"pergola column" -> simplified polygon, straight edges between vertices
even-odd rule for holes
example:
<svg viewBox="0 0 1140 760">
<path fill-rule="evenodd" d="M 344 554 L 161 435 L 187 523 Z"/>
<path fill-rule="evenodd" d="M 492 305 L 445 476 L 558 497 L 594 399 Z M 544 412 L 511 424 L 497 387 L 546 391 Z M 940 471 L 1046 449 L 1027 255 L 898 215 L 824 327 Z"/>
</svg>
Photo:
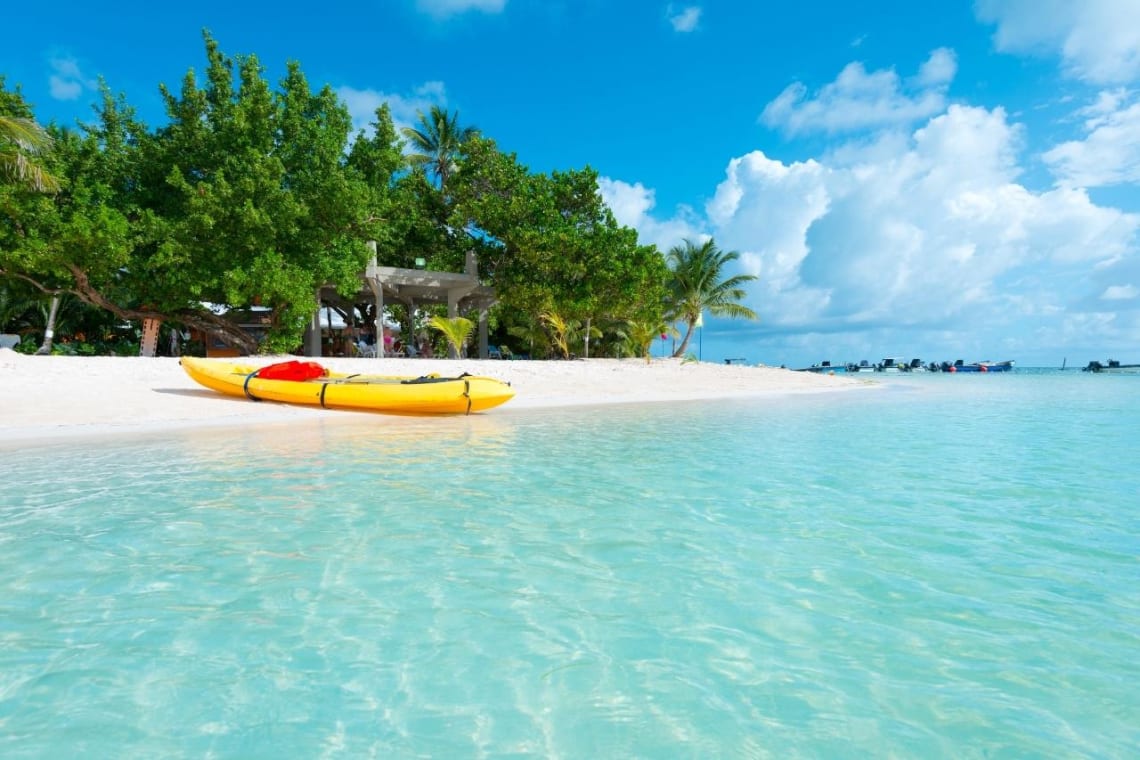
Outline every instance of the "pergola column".
<svg viewBox="0 0 1140 760">
<path fill-rule="evenodd" d="M 479 308 L 478 331 L 478 359 L 486 359 L 488 356 L 488 309 L 484 308 Z"/>
<path fill-rule="evenodd" d="M 383 333 L 383 321 L 384 301 L 383 284 L 377 272 L 377 244 L 375 240 L 368 240 L 367 245 L 371 254 L 371 259 L 365 274 L 365 279 L 371 289 L 375 304 L 374 334 L 376 350 L 375 357 L 380 358 L 385 356 Z"/>
<path fill-rule="evenodd" d="M 316 299 L 318 307 L 313 313 L 305 332 L 303 352 L 306 357 L 321 357 L 321 337 L 320 316 L 321 290 L 318 288 L 316 292 Z"/>
<path fill-rule="evenodd" d="M 375 303 L 375 320 L 374 329 L 376 344 L 376 358 L 383 358 L 385 355 L 384 335 L 383 333 L 384 325 L 383 314 L 385 306 L 383 287 L 382 283 L 377 279 L 373 278 L 369 278 L 368 282 L 373 292 Z"/>
<path fill-rule="evenodd" d="M 405 307 L 406 314 L 404 322 L 401 327 L 401 337 L 406 353 L 409 345 L 418 352 L 419 344 L 415 332 L 415 299 L 411 297 L 401 298 L 401 302 Z M 419 355 L 417 354 L 407 354 L 410 355 Z"/>
</svg>

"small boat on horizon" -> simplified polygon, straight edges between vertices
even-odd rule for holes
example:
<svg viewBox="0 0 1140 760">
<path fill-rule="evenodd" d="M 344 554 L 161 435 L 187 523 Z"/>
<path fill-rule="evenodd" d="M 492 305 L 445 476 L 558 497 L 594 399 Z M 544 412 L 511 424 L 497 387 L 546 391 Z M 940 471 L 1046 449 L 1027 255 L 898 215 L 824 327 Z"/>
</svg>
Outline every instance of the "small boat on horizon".
<svg viewBox="0 0 1140 760">
<path fill-rule="evenodd" d="M 903 358 L 888 357 L 883 359 L 881 363 L 875 366 L 875 371 L 886 373 L 897 373 L 910 370 L 910 366 Z"/>
<path fill-rule="evenodd" d="M 843 365 L 832 365 L 831 361 L 826 360 L 818 364 L 814 364 L 809 367 L 801 368 L 794 370 L 801 372 L 822 373 L 847 372 L 847 367 Z"/>
<path fill-rule="evenodd" d="M 1008 360 L 996 362 L 990 361 L 984 361 L 967 364 L 960 359 L 951 364 L 945 361 L 942 366 L 942 371 L 953 373 L 984 373 L 1007 372 L 1012 370 L 1015 363 L 1013 360 Z"/>
<path fill-rule="evenodd" d="M 1104 363 L 1095 360 L 1091 361 L 1082 371 L 1087 372 L 1117 374 L 1140 374 L 1140 364 L 1122 364 L 1117 360 L 1110 359 Z"/>
</svg>

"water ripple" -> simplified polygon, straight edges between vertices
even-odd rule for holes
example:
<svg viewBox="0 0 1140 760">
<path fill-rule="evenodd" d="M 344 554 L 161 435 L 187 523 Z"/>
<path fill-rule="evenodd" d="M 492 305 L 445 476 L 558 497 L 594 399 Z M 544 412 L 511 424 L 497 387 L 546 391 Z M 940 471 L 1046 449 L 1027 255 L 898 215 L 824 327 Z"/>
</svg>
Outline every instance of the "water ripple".
<svg viewBox="0 0 1140 760">
<path fill-rule="evenodd" d="M 79 448 L 55 446 L 9 456 L 21 479 L 0 484 L 0 540 L 11 571 L 0 577 L 0 752 L 5 756 L 354 756 L 907 757 L 1129 757 L 1140 742 L 1135 684 L 1140 674 L 1140 479 L 1135 428 L 1140 412 L 1132 387 L 1068 375 L 957 383 L 938 378 L 867 398 L 665 406 L 404 422 L 385 429 L 354 423 L 194 433 Z"/>
</svg>

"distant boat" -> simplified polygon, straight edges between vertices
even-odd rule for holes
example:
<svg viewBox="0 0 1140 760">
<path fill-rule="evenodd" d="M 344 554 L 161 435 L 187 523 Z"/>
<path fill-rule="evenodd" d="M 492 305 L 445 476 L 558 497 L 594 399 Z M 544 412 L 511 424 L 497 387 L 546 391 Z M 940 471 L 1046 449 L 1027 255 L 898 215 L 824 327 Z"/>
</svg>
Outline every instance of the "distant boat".
<svg viewBox="0 0 1140 760">
<path fill-rule="evenodd" d="M 846 368 L 847 372 L 856 373 L 870 373 L 875 371 L 875 367 L 866 360 L 862 360 L 858 363 L 847 363 Z"/>
<path fill-rule="evenodd" d="M 1124 374 L 1140 374 L 1140 364 L 1122 364 L 1117 360 L 1110 359 L 1105 364 L 1098 361 L 1090 361 L 1089 365 L 1082 371 L 1097 373 Z"/>
<path fill-rule="evenodd" d="M 835 366 L 829 361 L 824 360 L 818 364 L 814 364 L 808 367 L 797 369 L 795 371 L 818 373 L 845 372 L 847 368 L 842 365 Z"/>
<path fill-rule="evenodd" d="M 951 364 L 945 361 L 942 365 L 942 371 L 953 373 L 984 373 L 1007 372 L 1013 369 L 1015 362 L 1011 360 L 1007 360 L 998 362 L 987 361 L 977 362 L 971 364 L 967 364 L 960 359 Z"/>
<path fill-rule="evenodd" d="M 910 368 L 902 359 L 889 357 L 885 359 L 874 369 L 879 372 L 892 373 L 897 373 Z"/>
</svg>

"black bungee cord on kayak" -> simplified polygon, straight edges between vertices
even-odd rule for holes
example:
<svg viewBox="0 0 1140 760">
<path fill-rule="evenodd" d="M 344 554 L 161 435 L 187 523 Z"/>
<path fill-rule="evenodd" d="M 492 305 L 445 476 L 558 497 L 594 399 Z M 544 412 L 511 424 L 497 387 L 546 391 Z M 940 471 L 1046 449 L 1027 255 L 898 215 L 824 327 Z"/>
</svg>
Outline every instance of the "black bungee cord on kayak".
<svg viewBox="0 0 1140 760">
<path fill-rule="evenodd" d="M 258 376 L 260 368 L 247 375 L 243 384 L 243 390 L 247 398 L 258 403 L 261 399 L 253 395 L 249 388 L 249 384 L 251 380 Z"/>
</svg>

